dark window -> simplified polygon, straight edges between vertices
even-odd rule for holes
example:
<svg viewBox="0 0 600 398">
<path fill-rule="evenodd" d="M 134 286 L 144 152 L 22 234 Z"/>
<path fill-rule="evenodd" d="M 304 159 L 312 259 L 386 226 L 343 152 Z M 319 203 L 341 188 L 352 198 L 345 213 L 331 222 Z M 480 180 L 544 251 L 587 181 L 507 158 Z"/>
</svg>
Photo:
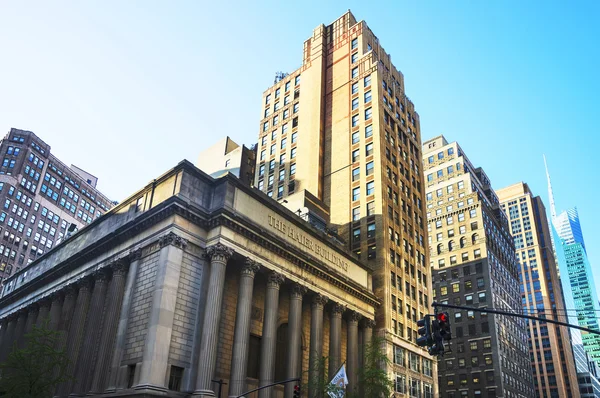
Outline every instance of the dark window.
<svg viewBox="0 0 600 398">
<path fill-rule="evenodd" d="M 180 391 L 181 386 L 181 382 L 183 374 L 183 368 L 171 365 L 170 374 L 168 388 L 169 390 Z"/>
<path fill-rule="evenodd" d="M 258 379 L 259 377 L 260 351 L 261 342 L 261 338 L 257 336 L 250 335 L 249 348 L 248 354 L 247 373 L 247 377 Z"/>
</svg>

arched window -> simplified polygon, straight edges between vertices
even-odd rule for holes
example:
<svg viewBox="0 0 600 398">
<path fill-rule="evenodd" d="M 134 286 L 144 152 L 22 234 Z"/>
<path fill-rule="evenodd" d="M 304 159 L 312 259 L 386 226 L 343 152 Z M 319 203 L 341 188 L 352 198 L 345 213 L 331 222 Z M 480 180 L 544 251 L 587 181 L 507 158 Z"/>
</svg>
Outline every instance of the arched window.
<svg viewBox="0 0 600 398">
<path fill-rule="evenodd" d="M 440 243 L 437 247 L 437 254 L 441 254 L 443 249 L 443 245 L 441 244 Z"/>
<path fill-rule="evenodd" d="M 448 242 L 448 250 L 450 251 L 454 250 L 455 246 L 455 244 L 453 240 L 452 240 Z"/>
<path fill-rule="evenodd" d="M 475 244 L 478 238 L 478 234 L 476 233 L 475 232 L 472 236 L 472 244 Z"/>
<path fill-rule="evenodd" d="M 460 240 L 460 248 L 464 248 L 466 244 L 466 240 L 465 237 L 461 237 Z"/>
</svg>

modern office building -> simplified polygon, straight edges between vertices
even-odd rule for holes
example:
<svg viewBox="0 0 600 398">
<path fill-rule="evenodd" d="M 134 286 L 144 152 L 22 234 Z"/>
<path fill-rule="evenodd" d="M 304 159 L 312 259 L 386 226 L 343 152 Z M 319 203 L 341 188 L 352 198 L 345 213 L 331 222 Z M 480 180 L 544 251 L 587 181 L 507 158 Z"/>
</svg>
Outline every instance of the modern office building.
<svg viewBox="0 0 600 398">
<path fill-rule="evenodd" d="M 510 225 L 510 231 L 513 237 L 519 268 L 522 306 L 526 314 L 568 322 L 558 265 L 556 264 L 551 231 L 546 214 L 546 209 L 540 197 L 533 195 L 528 185 L 521 182 L 496 191 Z M 579 397 L 579 391 L 576 365 L 573 352 L 571 334 L 569 328 L 544 322 L 530 321 L 528 327 L 531 364 L 536 390 L 536 397 Z"/>
<path fill-rule="evenodd" d="M 323 224 L 327 231 L 344 241 L 351 250 L 373 270 L 373 288 L 381 303 L 376 316 L 377 328 L 388 343 L 387 348 L 392 363 L 388 372 L 396 381 L 396 392 L 431 398 L 435 393 L 436 367 L 429 355 L 416 345 L 417 330 L 416 321 L 431 312 L 431 283 L 425 225 L 424 190 L 421 169 L 421 139 L 419 117 L 411 100 L 406 96 L 404 78 L 365 21 L 357 21 L 350 11 L 330 24 L 318 26 L 304 43 L 302 67 L 290 73 L 279 75 L 275 84 L 263 93 L 258 143 L 255 187 L 286 204 L 288 208 Z M 320 214 L 313 214 L 311 207 L 321 209 Z"/>
<path fill-rule="evenodd" d="M 87 225 L 110 209 L 114 204 L 96 189 L 97 178 L 75 166 L 70 167 L 51 154 L 51 147 L 31 132 L 13 128 L 0 142 L 0 153 L 3 159 L 0 168 L 0 202 L 3 206 L 0 210 L 0 233 L 2 237 L 0 244 L 0 282 L 18 270 L 23 268 L 52 248 L 67 234 Z"/>
<path fill-rule="evenodd" d="M 236 176 L 244 183 L 248 185 L 252 185 L 254 181 L 254 175 L 256 159 L 256 144 L 249 148 L 244 145 L 240 146 L 227 136 L 199 154 L 196 166 L 213 177 L 217 178 L 229 172 Z"/>
<path fill-rule="evenodd" d="M 564 253 L 567 273 L 563 277 L 568 277 L 572 293 L 578 322 L 580 326 L 595 330 L 600 330 L 598 316 L 600 312 L 600 306 L 592 272 L 586 249 L 578 213 L 576 208 L 571 208 L 557 215 L 549 172 L 546 164 L 546 169 L 551 210 L 551 218 L 559 238 L 556 244 L 560 244 Z M 585 350 L 594 361 L 600 366 L 600 335 L 589 333 L 583 330 L 581 333 Z"/>
<path fill-rule="evenodd" d="M 434 296 L 438 302 L 471 307 L 489 307 L 510 311 L 520 311 L 519 272 L 508 222 L 500 207 L 499 199 L 483 169 L 474 167 L 456 141 L 449 144 L 442 135 L 423 143 L 423 150 L 427 216 Z M 535 393 L 527 342 L 527 326 L 523 319 L 472 311 L 452 310 L 451 314 L 452 332 L 451 350 L 438 363 L 440 398 L 474 397 L 533 397 Z"/>
<path fill-rule="evenodd" d="M 257 386 L 300 376 L 305 393 L 320 375 L 307 365 L 326 355 L 335 371 L 345 362 L 351 390 L 358 386 L 359 363 L 364 355 L 360 348 L 371 341 L 377 300 L 372 291 L 370 271 L 347 250 L 273 200 L 230 174 L 215 180 L 185 160 L 76 233 L 9 278 L 0 299 L 0 361 L 5 358 L 14 341 L 23 345 L 23 332 L 49 318 L 49 327 L 60 332 L 60 343 L 71 361 L 69 372 L 75 378 L 59 386 L 56 396 L 157 397 L 236 397 Z M 271 388 L 247 397 L 292 398 L 293 384 Z"/>
</svg>

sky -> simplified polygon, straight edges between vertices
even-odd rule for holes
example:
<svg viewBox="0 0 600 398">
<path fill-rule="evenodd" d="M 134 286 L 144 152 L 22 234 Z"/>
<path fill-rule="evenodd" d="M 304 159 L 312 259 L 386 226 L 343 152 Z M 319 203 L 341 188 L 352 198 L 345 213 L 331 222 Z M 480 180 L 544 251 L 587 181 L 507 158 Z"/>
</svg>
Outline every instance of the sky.
<svg viewBox="0 0 600 398">
<path fill-rule="evenodd" d="M 261 94 L 272 84 L 276 71 L 290 72 L 301 66 L 303 43 L 318 25 L 331 23 L 350 8 L 357 19 L 366 21 L 405 78 L 406 90 L 420 116 L 423 141 L 443 133 L 449 141 L 457 141 L 474 164 L 484 168 L 496 189 L 524 180 L 548 204 L 543 154 L 547 156 L 558 211 L 577 205 L 597 287 L 600 283 L 600 213 L 594 203 L 600 194 L 599 178 L 594 166 L 599 146 L 600 38 L 600 2 L 518 1 L 348 1 L 260 2 L 157 1 L 0 1 L 0 133 L 7 133 L 12 127 L 33 131 L 52 147 L 52 152 L 67 164 L 74 164 L 99 177 L 98 189 L 119 202 L 185 158 L 195 163 L 199 153 L 225 135 L 249 146 L 257 141 L 261 111 Z"/>
</svg>

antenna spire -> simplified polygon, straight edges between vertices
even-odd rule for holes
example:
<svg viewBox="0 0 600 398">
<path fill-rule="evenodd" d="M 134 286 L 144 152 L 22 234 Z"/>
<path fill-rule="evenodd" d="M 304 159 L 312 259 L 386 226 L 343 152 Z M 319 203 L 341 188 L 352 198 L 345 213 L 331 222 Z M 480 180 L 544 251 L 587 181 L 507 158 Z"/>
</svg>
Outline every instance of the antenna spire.
<svg viewBox="0 0 600 398">
<path fill-rule="evenodd" d="M 552 187 L 546 159 L 545 154 L 543 155 L 545 167 L 548 186 L 548 191 L 549 201 L 551 213 L 551 217 L 553 222 L 556 217 L 556 211 L 555 204 Z"/>
</svg>

